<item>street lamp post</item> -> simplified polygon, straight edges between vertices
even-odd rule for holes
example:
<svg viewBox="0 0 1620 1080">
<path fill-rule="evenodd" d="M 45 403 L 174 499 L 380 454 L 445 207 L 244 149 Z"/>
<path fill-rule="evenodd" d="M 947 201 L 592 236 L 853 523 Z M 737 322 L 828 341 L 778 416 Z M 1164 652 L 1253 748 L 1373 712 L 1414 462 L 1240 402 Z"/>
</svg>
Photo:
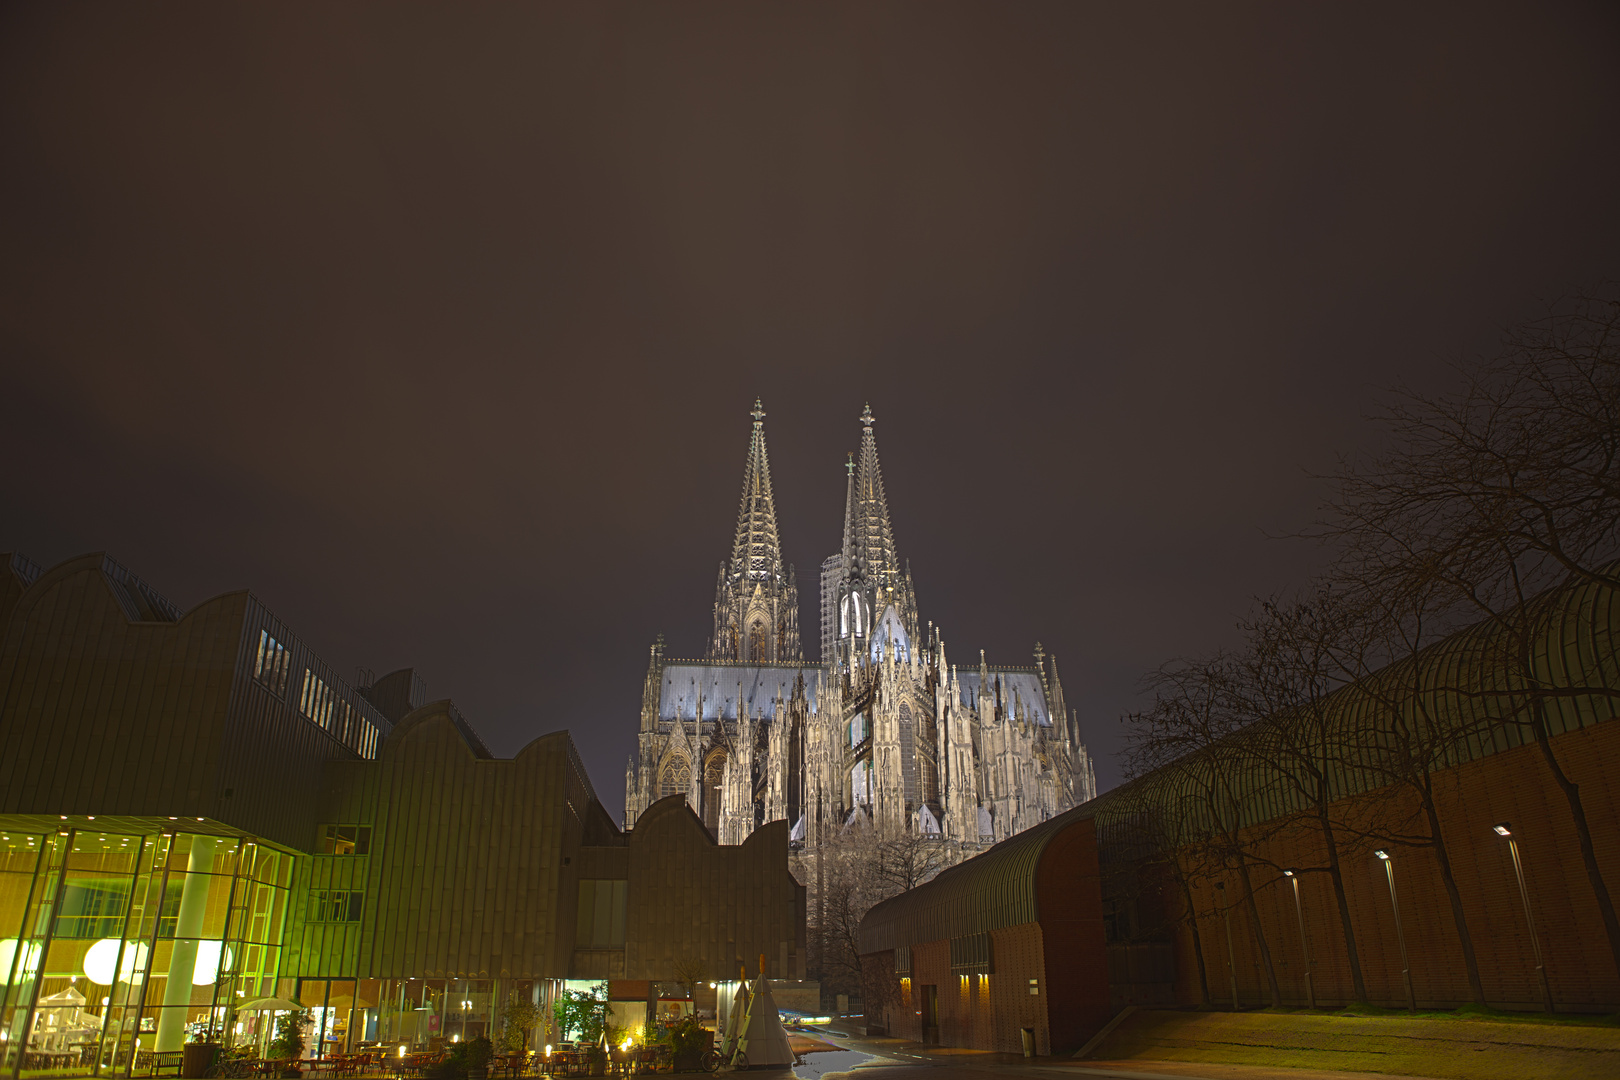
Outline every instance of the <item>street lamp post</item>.
<svg viewBox="0 0 1620 1080">
<path fill-rule="evenodd" d="M 1314 1009 L 1316 1005 L 1312 977 L 1312 965 L 1304 923 L 1299 885 L 1299 878 L 1295 870 L 1287 869 L 1282 871 L 1292 884 L 1302 950 L 1305 965 L 1304 978 L 1308 1007 Z"/>
<path fill-rule="evenodd" d="M 1240 1008 L 1235 968 L 1235 953 L 1233 945 L 1230 923 L 1230 909 L 1226 902 L 1224 882 L 1216 882 L 1215 887 L 1220 894 L 1225 924 L 1225 933 L 1229 959 L 1229 973 L 1234 1012 Z"/>
<path fill-rule="evenodd" d="M 1373 852 L 1382 862 L 1385 868 L 1391 897 L 1398 942 L 1402 965 L 1402 973 L 1408 1000 L 1409 1011 L 1416 1012 L 1415 997 L 1400 916 L 1397 892 L 1393 874 L 1392 860 L 1387 852 L 1381 849 Z"/>
<path fill-rule="evenodd" d="M 1542 992 L 1545 1012 L 1551 1013 L 1555 1011 L 1550 986 L 1535 927 L 1530 899 L 1520 853 L 1509 823 L 1505 822 L 1493 826 L 1493 832 L 1507 840 L 1523 904 L 1537 973 Z"/>
</svg>

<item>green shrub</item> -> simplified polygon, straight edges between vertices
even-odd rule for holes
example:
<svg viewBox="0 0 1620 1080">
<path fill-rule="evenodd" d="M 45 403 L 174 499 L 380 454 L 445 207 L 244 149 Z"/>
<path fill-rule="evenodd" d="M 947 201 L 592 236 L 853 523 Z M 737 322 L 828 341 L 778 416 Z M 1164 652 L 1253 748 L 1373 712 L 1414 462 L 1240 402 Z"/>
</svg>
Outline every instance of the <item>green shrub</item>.
<svg viewBox="0 0 1620 1080">
<path fill-rule="evenodd" d="M 604 1030 L 608 1005 L 607 998 L 608 985 L 604 982 L 593 986 L 590 991 L 567 990 L 556 1002 L 554 1008 L 555 1018 L 559 1031 L 565 1038 L 573 1035 L 577 1042 L 592 1044 L 600 1043 Z"/>
<path fill-rule="evenodd" d="M 702 1055 L 708 1050 L 710 1035 L 695 1016 L 687 1015 L 671 1028 L 669 1034 L 676 1071 L 689 1071 L 698 1068 Z"/>
<path fill-rule="evenodd" d="M 281 1015 L 276 1022 L 276 1035 L 269 1045 L 268 1049 L 271 1059 L 296 1059 L 302 1057 L 306 1044 L 306 1038 L 308 1030 L 312 1024 L 311 1014 L 307 1010 L 299 1013 L 289 1013 Z"/>
<path fill-rule="evenodd" d="M 502 1027 L 499 1042 L 500 1048 L 509 1052 L 519 1052 L 527 1049 L 531 1031 L 542 1019 L 542 1009 L 514 991 L 509 997 L 501 1012 Z"/>
</svg>

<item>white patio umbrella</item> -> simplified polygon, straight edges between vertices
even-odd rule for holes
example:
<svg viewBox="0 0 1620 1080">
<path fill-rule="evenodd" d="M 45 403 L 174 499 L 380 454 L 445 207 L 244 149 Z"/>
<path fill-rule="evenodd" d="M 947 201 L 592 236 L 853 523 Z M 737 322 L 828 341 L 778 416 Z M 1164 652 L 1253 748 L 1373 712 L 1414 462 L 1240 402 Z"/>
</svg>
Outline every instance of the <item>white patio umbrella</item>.
<svg viewBox="0 0 1620 1080">
<path fill-rule="evenodd" d="M 256 1012 L 260 1011 L 283 1012 L 300 1012 L 308 1008 L 304 1004 L 281 997 L 265 997 L 251 1000 L 235 1007 L 237 1012 Z"/>
</svg>

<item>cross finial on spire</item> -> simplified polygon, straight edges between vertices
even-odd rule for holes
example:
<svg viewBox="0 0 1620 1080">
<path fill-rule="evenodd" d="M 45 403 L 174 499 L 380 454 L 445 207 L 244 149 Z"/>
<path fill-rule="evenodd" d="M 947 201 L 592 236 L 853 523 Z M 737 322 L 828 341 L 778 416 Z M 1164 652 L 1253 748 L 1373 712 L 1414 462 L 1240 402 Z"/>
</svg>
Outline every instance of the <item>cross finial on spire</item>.
<svg viewBox="0 0 1620 1080">
<path fill-rule="evenodd" d="M 762 422 L 766 415 L 762 407 L 762 402 L 760 398 L 756 398 L 752 415 L 756 427 L 761 426 Z"/>
<path fill-rule="evenodd" d="M 855 465 L 853 452 L 849 452 L 846 464 L 846 469 L 849 475 L 852 477 L 856 467 Z"/>
<path fill-rule="evenodd" d="M 875 420 L 868 402 L 863 409 L 860 419 L 864 426 L 869 429 Z"/>
</svg>

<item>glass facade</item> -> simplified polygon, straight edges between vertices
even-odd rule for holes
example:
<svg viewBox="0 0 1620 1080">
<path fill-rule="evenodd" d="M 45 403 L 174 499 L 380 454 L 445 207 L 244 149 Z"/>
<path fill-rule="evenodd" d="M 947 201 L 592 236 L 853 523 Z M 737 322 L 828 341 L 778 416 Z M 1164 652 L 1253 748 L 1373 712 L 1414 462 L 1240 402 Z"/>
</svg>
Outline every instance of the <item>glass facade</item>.
<svg viewBox="0 0 1620 1080">
<path fill-rule="evenodd" d="M 379 1046 L 409 1053 L 440 1048 L 483 1035 L 494 1038 L 500 1029 L 500 1007 L 512 994 L 548 1008 L 562 985 L 558 980 L 503 979 L 381 979 L 298 978 L 295 998 L 312 1012 L 309 1053 L 326 1056 Z M 531 1035 L 536 1041 L 542 1037 L 539 1028 Z"/>
<path fill-rule="evenodd" d="M 185 833 L 176 825 L 161 831 L 117 831 L 65 825 L 61 828 L 3 832 L 0 852 L 0 1077 L 98 1074 L 123 1077 L 150 1070 L 155 1055 L 177 1053 L 192 1036 L 237 1040 L 262 1036 L 260 1014 L 239 1011 L 240 1006 L 274 993 L 294 856 L 245 837 Z"/>
</svg>

